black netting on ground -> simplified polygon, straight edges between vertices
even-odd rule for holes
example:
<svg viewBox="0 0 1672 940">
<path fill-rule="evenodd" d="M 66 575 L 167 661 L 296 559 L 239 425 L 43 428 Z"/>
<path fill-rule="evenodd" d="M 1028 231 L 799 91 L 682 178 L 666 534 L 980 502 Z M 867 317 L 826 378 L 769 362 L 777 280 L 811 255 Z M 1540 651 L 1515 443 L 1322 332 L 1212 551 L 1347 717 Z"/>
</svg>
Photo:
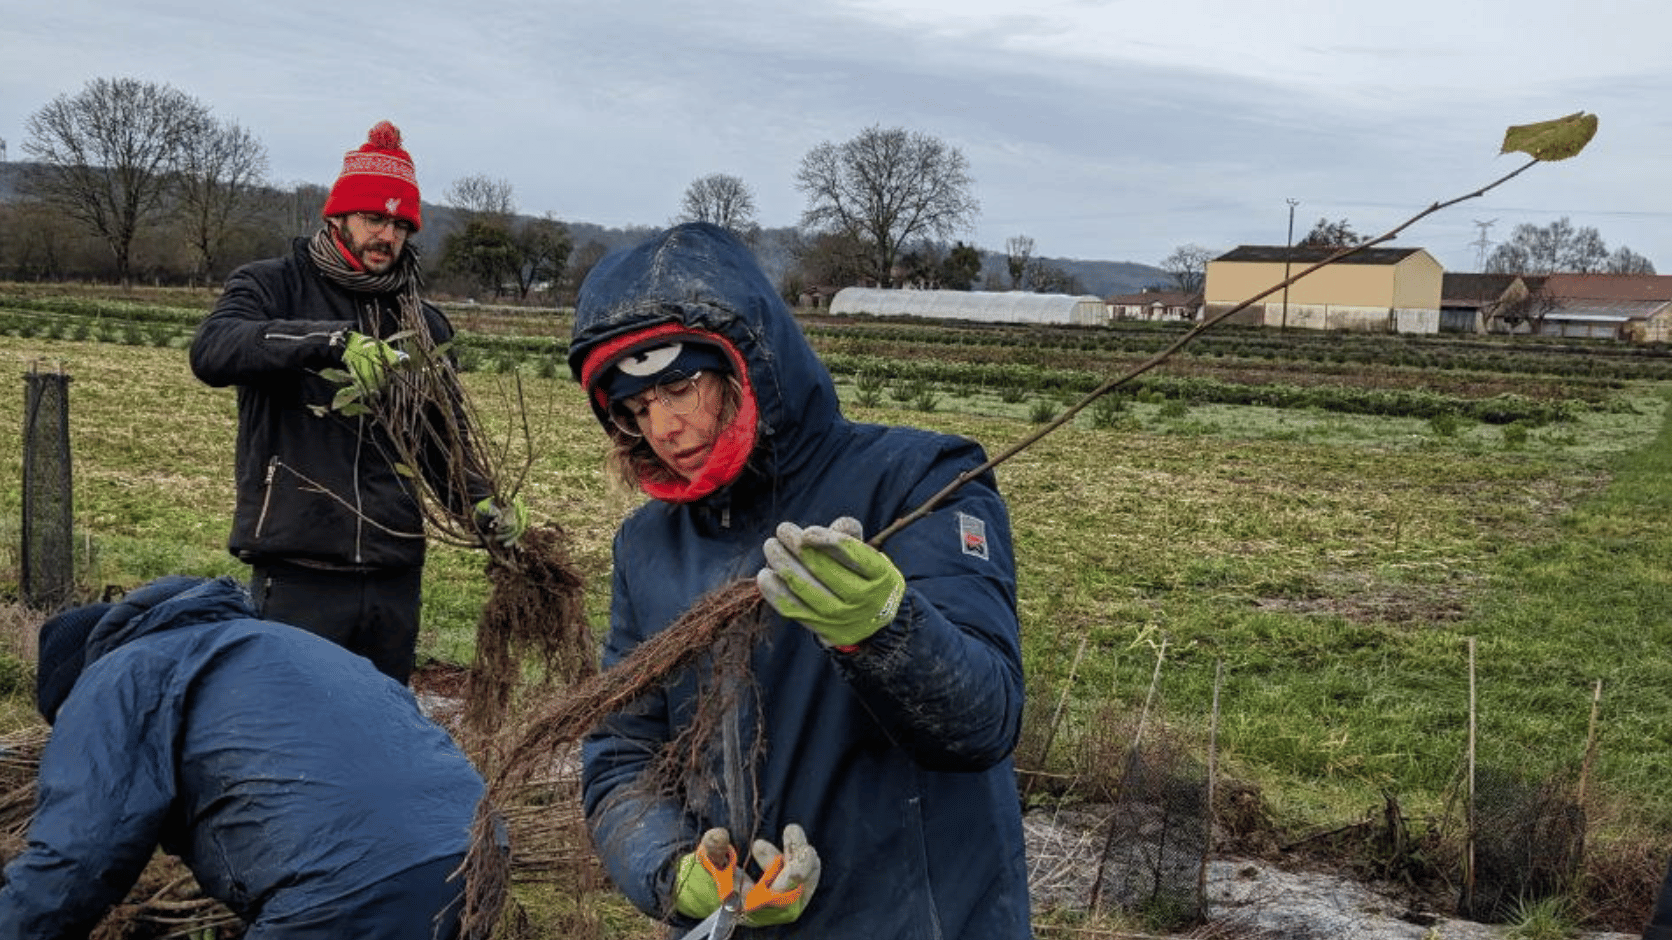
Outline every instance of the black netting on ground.
<svg viewBox="0 0 1672 940">
<path fill-rule="evenodd" d="M 72 485 L 69 433 L 68 374 L 33 372 L 27 373 L 23 436 L 23 472 L 21 586 L 24 603 L 34 608 L 53 611 L 69 604 L 74 595 Z"/>
<path fill-rule="evenodd" d="M 1211 842 L 1211 815 L 1206 768 L 1177 749 L 1151 745 L 1130 756 L 1110 818 L 1092 901 L 1096 908 L 1117 907 L 1139 915 L 1156 927 L 1178 927 L 1202 921 L 1206 912 L 1201 879 Z"/>
<path fill-rule="evenodd" d="M 1510 771 L 1484 767 L 1476 771 L 1474 791 L 1473 885 L 1465 883 L 1459 907 L 1461 915 L 1492 924 L 1512 919 L 1521 905 L 1570 894 L 1580 870 L 1586 834 L 1586 817 L 1569 780 L 1558 778 L 1524 779 Z"/>
</svg>

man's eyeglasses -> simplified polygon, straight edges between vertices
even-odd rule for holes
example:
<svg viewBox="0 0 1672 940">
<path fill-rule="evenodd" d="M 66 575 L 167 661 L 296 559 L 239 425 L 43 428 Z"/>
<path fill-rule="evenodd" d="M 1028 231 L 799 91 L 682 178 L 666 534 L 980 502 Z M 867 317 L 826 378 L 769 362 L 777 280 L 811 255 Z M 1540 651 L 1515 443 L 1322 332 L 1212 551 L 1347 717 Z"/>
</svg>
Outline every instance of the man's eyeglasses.
<svg viewBox="0 0 1672 940">
<path fill-rule="evenodd" d="M 616 428 L 628 436 L 643 437 L 642 422 L 648 414 L 650 403 L 654 400 L 670 413 L 682 416 L 693 413 L 701 407 L 703 399 L 702 387 L 699 380 L 704 373 L 700 370 L 687 375 L 677 375 L 666 379 L 649 389 L 612 404 L 609 409 L 609 415 Z"/>
<path fill-rule="evenodd" d="M 409 235 L 416 230 L 410 221 L 393 216 L 379 213 L 357 212 L 351 213 L 367 228 L 373 232 L 378 232 L 392 225 L 403 233 Z"/>
</svg>

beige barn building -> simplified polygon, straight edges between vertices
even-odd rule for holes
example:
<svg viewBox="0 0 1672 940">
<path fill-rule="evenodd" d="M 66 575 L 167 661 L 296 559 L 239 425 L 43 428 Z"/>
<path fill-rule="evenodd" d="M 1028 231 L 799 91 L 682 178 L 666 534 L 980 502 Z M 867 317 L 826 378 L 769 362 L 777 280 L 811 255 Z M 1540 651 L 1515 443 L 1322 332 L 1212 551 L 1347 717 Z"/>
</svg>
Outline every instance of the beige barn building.
<svg viewBox="0 0 1672 940">
<path fill-rule="evenodd" d="M 1305 276 L 1285 290 L 1277 290 L 1231 318 L 1231 322 L 1288 328 L 1417 334 L 1437 334 L 1440 330 L 1443 266 L 1423 248 L 1366 248 Z M 1240 246 L 1206 263 L 1203 317 L 1210 318 L 1241 303 L 1336 253 L 1334 248 L 1306 246 Z"/>
</svg>

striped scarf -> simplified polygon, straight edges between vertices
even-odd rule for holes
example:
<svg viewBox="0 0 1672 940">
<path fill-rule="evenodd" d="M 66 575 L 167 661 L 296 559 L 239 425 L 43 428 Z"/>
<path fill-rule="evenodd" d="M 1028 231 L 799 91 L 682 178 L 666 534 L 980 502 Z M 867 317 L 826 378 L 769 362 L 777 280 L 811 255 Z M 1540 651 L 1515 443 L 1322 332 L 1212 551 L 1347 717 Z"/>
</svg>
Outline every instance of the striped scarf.
<svg viewBox="0 0 1672 940">
<path fill-rule="evenodd" d="M 419 253 L 414 245 L 406 244 L 396 263 L 386 273 L 376 274 L 353 269 L 344 257 L 331 228 L 327 225 L 319 230 L 310 240 L 308 248 L 311 260 L 329 280 L 355 292 L 377 294 L 397 293 L 401 330 L 413 331 L 426 350 L 434 347 L 420 304 L 420 293 L 423 283 Z"/>
<path fill-rule="evenodd" d="M 408 242 L 396 263 L 387 273 L 377 274 L 354 270 L 344 258 L 331 227 L 327 226 L 318 231 L 309 242 L 310 258 L 329 279 L 350 290 L 368 293 L 411 293 L 415 298 L 422 285 L 419 251 Z"/>
</svg>

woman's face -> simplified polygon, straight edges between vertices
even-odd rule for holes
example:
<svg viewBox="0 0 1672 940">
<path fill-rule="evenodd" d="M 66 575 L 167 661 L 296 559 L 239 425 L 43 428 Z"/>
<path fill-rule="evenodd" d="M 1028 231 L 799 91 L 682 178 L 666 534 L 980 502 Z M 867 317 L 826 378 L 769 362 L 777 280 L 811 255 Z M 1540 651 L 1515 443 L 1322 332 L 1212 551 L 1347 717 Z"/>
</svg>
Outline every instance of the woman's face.
<svg viewBox="0 0 1672 940">
<path fill-rule="evenodd" d="M 630 417 L 657 457 L 672 470 L 687 480 L 695 478 L 709 459 L 716 439 L 723 428 L 722 415 L 725 403 L 723 375 L 705 371 L 694 378 L 658 386 L 626 399 L 617 406 L 618 412 Z"/>
</svg>

